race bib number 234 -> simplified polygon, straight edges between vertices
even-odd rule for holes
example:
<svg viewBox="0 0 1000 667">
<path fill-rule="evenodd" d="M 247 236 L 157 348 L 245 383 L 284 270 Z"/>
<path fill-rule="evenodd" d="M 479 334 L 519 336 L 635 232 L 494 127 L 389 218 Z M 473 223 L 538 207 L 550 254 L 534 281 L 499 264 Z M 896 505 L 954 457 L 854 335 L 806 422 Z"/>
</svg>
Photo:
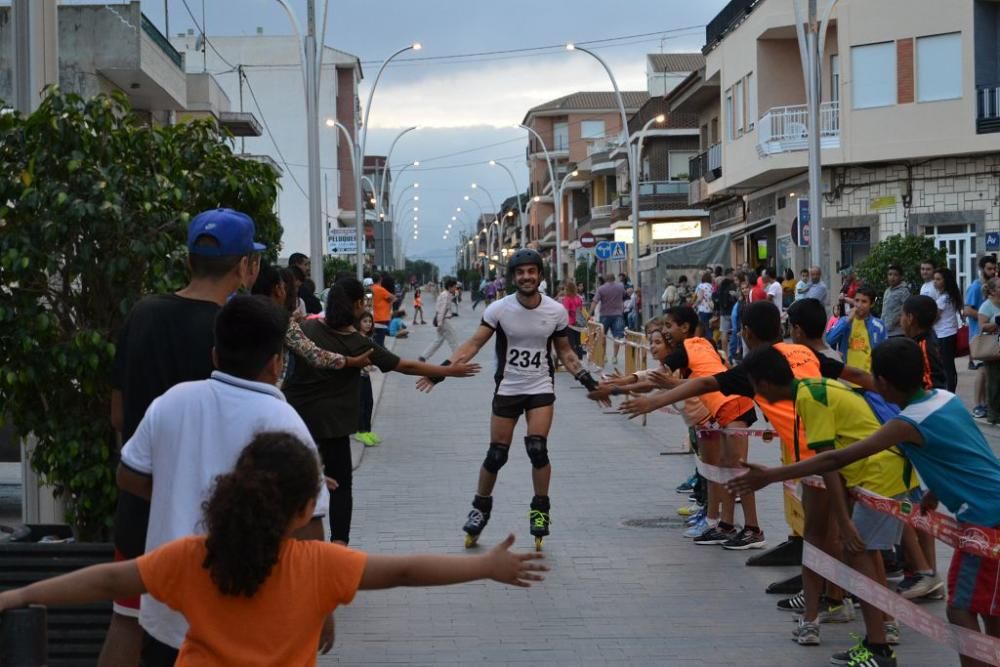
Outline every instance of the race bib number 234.
<svg viewBox="0 0 1000 667">
<path fill-rule="evenodd" d="M 507 363 L 511 369 L 524 371 L 539 370 L 543 367 L 543 351 L 539 349 L 525 349 L 512 347 L 508 350 Z"/>
</svg>

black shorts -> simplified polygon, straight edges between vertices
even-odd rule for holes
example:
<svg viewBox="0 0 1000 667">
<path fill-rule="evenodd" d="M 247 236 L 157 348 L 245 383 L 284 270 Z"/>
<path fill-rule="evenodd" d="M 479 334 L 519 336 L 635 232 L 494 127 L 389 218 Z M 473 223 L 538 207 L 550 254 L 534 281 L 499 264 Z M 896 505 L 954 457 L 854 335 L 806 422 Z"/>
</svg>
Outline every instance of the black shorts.
<svg viewBox="0 0 1000 667">
<path fill-rule="evenodd" d="M 513 396 L 495 395 L 492 404 L 492 411 L 495 416 L 514 419 L 531 410 L 553 405 L 555 401 L 555 396 L 552 392 L 547 394 L 519 395 Z"/>
</svg>

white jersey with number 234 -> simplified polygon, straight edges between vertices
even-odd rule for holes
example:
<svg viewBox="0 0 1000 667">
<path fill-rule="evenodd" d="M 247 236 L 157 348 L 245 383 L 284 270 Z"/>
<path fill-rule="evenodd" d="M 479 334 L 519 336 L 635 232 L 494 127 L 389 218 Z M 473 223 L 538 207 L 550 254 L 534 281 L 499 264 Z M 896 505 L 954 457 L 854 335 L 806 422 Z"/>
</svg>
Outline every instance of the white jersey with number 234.
<svg viewBox="0 0 1000 667">
<path fill-rule="evenodd" d="M 567 336 L 569 323 L 567 310 L 561 304 L 548 296 L 542 295 L 540 304 L 534 308 L 524 307 L 514 293 L 493 303 L 483 313 L 482 323 L 495 331 L 496 337 L 497 369 L 495 377 L 498 395 L 511 396 L 546 394 L 554 392 L 554 362 L 552 346 L 552 339 L 557 336 Z"/>
</svg>

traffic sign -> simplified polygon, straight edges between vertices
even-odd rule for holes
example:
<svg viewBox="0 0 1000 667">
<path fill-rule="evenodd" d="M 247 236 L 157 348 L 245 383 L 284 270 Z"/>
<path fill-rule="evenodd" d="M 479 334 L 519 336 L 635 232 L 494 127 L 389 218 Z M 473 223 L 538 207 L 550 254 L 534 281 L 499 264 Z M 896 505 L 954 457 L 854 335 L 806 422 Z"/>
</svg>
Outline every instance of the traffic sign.
<svg viewBox="0 0 1000 667">
<path fill-rule="evenodd" d="M 584 248 L 591 248 L 595 246 L 597 242 L 595 236 L 590 232 L 586 232 L 581 235 L 579 239 L 580 245 Z"/>
<path fill-rule="evenodd" d="M 612 244 L 612 251 L 610 259 L 615 260 L 623 260 L 627 259 L 627 248 L 625 242 L 616 242 Z"/>
<path fill-rule="evenodd" d="M 598 259 L 603 260 L 609 260 L 612 254 L 612 243 L 607 241 L 600 241 L 595 247 L 595 253 Z"/>
<path fill-rule="evenodd" d="M 986 250 L 993 251 L 1000 250 L 1000 233 L 994 232 L 990 232 L 986 234 Z"/>
</svg>

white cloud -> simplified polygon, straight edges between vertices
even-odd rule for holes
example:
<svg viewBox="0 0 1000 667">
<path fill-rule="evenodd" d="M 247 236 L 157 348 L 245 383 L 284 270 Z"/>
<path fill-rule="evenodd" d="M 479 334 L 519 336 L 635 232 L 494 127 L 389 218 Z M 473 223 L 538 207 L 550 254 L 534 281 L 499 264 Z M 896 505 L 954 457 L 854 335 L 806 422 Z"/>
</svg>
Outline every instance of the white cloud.
<svg viewBox="0 0 1000 667">
<path fill-rule="evenodd" d="M 610 80 L 598 63 L 582 53 L 560 53 L 520 60 L 516 63 L 484 63 L 482 67 L 466 65 L 453 71 L 437 66 L 432 76 L 423 76 L 412 82 L 402 81 L 411 67 L 401 67 L 392 72 L 392 79 L 381 81 L 374 100 L 370 120 L 371 128 L 402 127 L 410 125 L 443 128 L 447 127 L 484 126 L 504 127 L 519 123 L 529 108 L 547 101 L 581 90 L 612 90 Z M 609 62 L 622 90 L 642 90 L 646 88 L 644 62 L 633 59 Z M 367 99 L 368 88 L 362 84 L 361 99 Z"/>
</svg>

